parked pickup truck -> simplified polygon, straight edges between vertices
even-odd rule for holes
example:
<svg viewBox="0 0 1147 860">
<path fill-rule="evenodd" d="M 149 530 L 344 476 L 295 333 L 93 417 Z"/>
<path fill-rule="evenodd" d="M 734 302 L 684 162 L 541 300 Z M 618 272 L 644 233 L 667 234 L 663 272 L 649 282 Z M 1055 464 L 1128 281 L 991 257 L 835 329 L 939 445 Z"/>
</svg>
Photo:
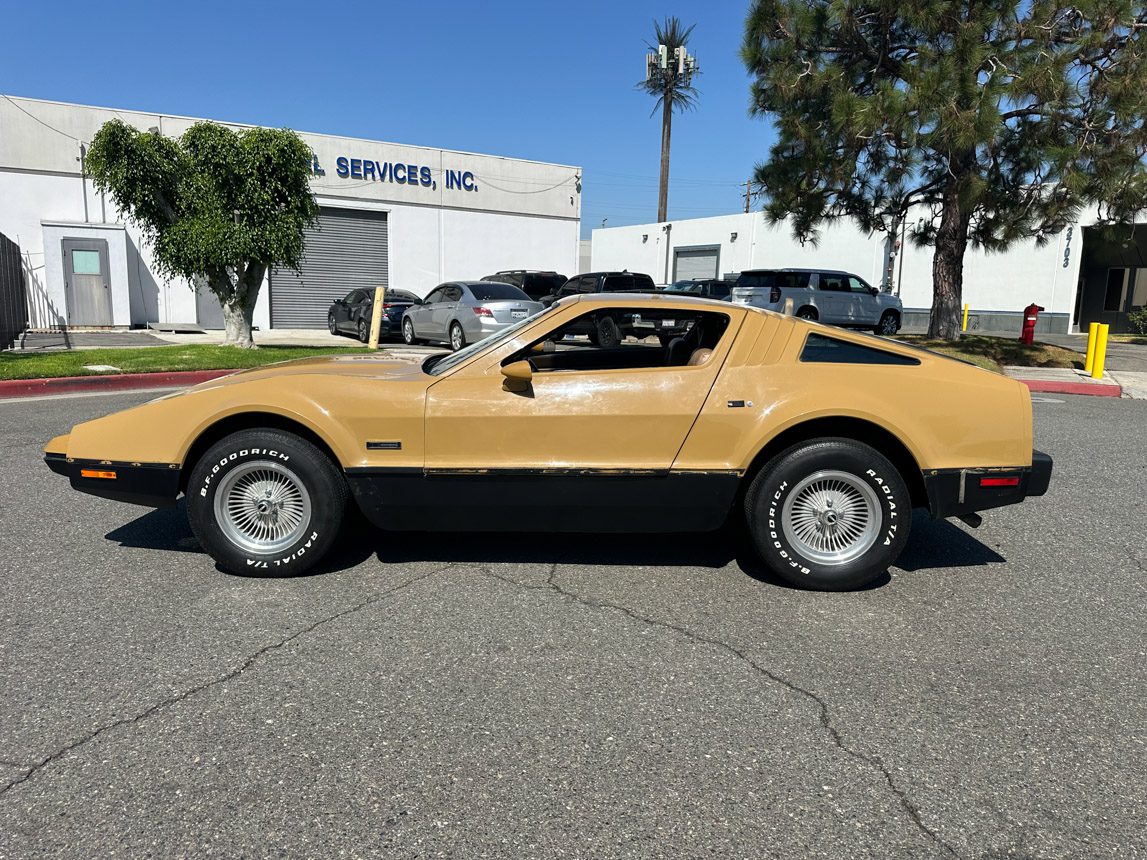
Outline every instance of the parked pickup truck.
<svg viewBox="0 0 1147 860">
<path fill-rule="evenodd" d="M 858 276 L 838 270 L 785 268 L 750 270 L 741 273 L 732 289 L 731 302 L 782 312 L 788 299 L 792 299 L 793 314 L 799 317 L 839 326 L 870 329 L 879 334 L 892 336 L 901 328 L 902 304 L 898 297 L 871 286 Z"/>
</svg>

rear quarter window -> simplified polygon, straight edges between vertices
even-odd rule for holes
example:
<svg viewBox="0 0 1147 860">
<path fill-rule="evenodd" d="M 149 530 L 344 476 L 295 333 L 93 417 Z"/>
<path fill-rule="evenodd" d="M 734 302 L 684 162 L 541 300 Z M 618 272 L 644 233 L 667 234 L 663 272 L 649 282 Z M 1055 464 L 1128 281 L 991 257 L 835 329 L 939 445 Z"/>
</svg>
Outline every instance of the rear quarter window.
<svg viewBox="0 0 1147 860">
<path fill-rule="evenodd" d="M 808 335 L 800 356 L 801 363 L 830 363 L 911 366 L 921 364 L 918 359 L 847 341 L 840 340 L 813 332 Z"/>
</svg>

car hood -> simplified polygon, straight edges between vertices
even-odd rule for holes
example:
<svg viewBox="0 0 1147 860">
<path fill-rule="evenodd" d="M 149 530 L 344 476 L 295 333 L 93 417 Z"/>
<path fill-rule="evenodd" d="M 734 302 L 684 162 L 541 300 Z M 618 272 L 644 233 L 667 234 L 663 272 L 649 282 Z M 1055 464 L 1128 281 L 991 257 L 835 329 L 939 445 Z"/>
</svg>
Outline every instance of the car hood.
<svg viewBox="0 0 1147 860">
<path fill-rule="evenodd" d="M 318 357 L 292 360 L 241 371 L 204 383 L 190 390 L 200 390 L 267 379 L 309 375 L 331 375 L 346 377 L 408 381 L 422 378 L 421 361 L 401 361 L 381 355 L 356 355 L 319 356 Z"/>
</svg>

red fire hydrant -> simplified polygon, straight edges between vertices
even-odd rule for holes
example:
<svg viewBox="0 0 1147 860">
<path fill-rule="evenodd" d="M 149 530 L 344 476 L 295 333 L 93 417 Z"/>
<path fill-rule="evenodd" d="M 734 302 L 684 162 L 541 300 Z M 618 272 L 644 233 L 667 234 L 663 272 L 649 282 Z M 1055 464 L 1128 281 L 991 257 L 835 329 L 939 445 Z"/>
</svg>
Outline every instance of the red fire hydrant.
<svg viewBox="0 0 1147 860">
<path fill-rule="evenodd" d="M 1019 339 L 1021 343 L 1029 345 L 1033 344 L 1034 334 L 1039 312 L 1045 310 L 1045 308 L 1034 303 L 1032 303 L 1024 309 L 1023 315 L 1024 315 L 1022 331 Z"/>
</svg>

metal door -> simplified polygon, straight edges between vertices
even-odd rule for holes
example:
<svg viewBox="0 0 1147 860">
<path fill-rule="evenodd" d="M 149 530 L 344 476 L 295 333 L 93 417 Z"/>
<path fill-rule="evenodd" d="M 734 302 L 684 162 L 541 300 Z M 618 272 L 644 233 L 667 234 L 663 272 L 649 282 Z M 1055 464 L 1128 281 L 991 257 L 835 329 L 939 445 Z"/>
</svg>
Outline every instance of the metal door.
<svg viewBox="0 0 1147 860">
<path fill-rule="evenodd" d="M 111 326 L 113 322 L 108 261 L 108 242 L 101 239 L 72 239 L 64 238 L 62 244 L 66 303 L 69 326 Z"/>
<path fill-rule="evenodd" d="M 675 249 L 673 281 L 711 278 L 716 278 L 719 270 L 719 246 L 712 246 L 703 248 Z"/>
<path fill-rule="evenodd" d="M 305 251 L 299 272 L 289 269 L 272 269 L 270 277 L 271 305 L 271 324 L 273 328 L 326 328 L 329 309 L 333 300 L 346 296 L 349 290 L 360 288 L 373 295 L 375 287 L 388 286 L 388 225 L 386 213 L 323 207 L 316 224 L 304 228 Z"/>
</svg>

